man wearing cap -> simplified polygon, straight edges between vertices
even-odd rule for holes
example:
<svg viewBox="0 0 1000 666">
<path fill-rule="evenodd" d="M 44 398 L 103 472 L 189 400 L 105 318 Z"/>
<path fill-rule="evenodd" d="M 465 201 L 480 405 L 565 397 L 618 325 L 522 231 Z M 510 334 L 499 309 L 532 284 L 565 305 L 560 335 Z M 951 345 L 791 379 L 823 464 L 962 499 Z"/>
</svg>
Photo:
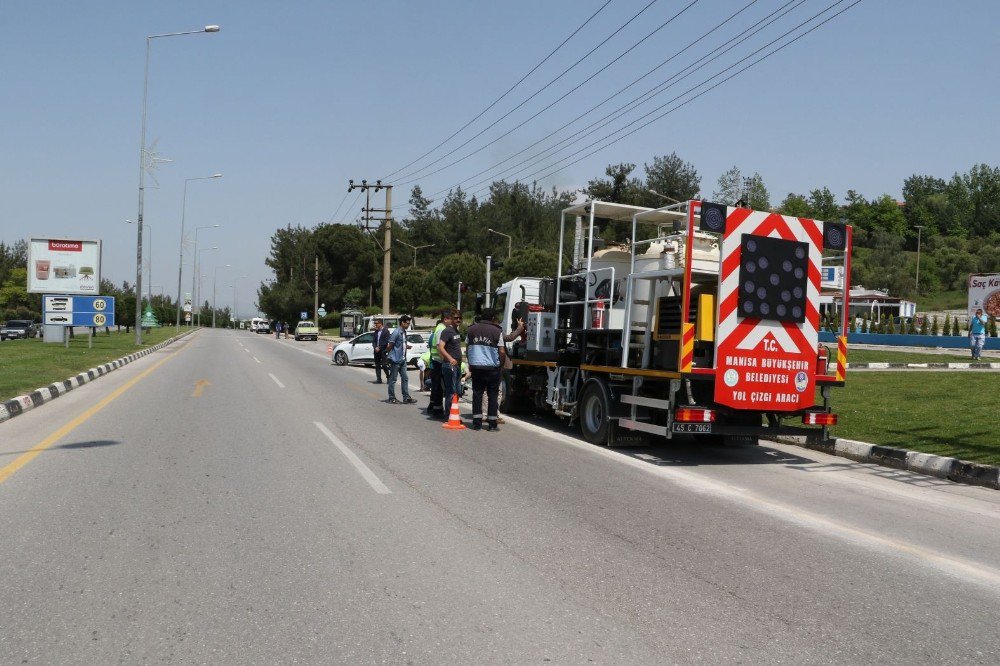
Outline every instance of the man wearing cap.
<svg viewBox="0 0 1000 666">
<path fill-rule="evenodd" d="M 500 384 L 503 348 L 501 341 L 503 337 L 502 329 L 496 321 L 496 314 L 490 307 L 482 310 L 480 321 L 469 328 L 467 339 L 467 355 L 472 374 L 473 392 L 472 398 L 473 416 L 473 430 L 479 430 L 482 426 L 482 398 L 485 391 L 487 398 L 487 431 L 498 431 L 498 397 Z"/>
<path fill-rule="evenodd" d="M 397 404 L 401 402 L 395 398 L 395 386 L 397 375 L 400 379 L 403 404 L 412 404 L 416 402 L 409 394 L 408 385 L 408 373 L 406 363 L 406 350 L 411 346 L 407 344 L 407 331 L 411 318 L 407 315 L 402 315 L 399 319 L 399 326 L 390 334 L 386 349 L 389 366 L 388 389 L 388 404 Z"/>
</svg>

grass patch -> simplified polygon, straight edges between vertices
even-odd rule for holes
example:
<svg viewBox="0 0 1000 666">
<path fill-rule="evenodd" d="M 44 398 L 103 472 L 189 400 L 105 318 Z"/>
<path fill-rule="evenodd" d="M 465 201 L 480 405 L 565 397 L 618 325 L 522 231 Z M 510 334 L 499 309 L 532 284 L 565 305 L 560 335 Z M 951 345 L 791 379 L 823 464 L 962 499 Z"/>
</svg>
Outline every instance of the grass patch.
<svg viewBox="0 0 1000 666">
<path fill-rule="evenodd" d="M 996 418 L 996 397 L 997 375 L 993 373 L 949 372 L 933 372 L 897 373 L 848 373 L 847 386 L 834 392 L 832 399 L 833 409 L 839 416 L 839 424 L 831 430 L 835 436 L 962 459 L 987 464 L 1000 465 L 1000 435 L 992 426 Z"/>
<path fill-rule="evenodd" d="M 903 363 L 936 363 L 959 362 L 971 362 L 971 351 L 962 354 L 955 349 L 955 353 L 942 354 L 884 350 L 880 349 L 855 349 L 849 347 L 847 357 L 849 364 L 880 362 Z M 1000 359 L 992 359 L 984 356 L 983 362 L 996 361 Z"/>
<path fill-rule="evenodd" d="M 88 349 L 87 335 L 79 335 L 70 341 L 69 348 L 56 344 L 46 344 L 40 339 L 3 341 L 0 345 L 0 402 L 56 382 L 61 381 L 92 368 L 164 341 L 175 334 L 175 327 L 163 327 L 143 335 L 144 344 L 140 346 L 135 345 L 135 333 L 113 332 L 109 335 L 98 333 L 93 337 L 93 349 Z"/>
</svg>

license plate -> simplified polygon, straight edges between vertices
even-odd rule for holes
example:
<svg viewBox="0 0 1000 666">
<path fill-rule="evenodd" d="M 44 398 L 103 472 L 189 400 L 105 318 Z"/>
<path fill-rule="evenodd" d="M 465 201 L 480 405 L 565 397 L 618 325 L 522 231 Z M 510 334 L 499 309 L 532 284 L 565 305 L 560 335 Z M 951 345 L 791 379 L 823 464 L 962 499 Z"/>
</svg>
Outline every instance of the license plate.
<svg viewBox="0 0 1000 666">
<path fill-rule="evenodd" d="M 675 421 L 672 425 L 671 431 L 677 433 L 712 433 L 712 423 L 676 423 Z"/>
</svg>

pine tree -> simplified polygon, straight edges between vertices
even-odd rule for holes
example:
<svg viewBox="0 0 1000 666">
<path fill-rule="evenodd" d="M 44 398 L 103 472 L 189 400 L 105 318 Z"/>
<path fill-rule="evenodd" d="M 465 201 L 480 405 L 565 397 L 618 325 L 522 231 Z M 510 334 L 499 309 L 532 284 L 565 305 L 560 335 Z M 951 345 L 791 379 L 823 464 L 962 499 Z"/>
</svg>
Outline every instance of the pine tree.
<svg viewBox="0 0 1000 666">
<path fill-rule="evenodd" d="M 848 332 L 851 333 L 855 333 L 856 331 L 856 319 L 855 317 L 851 317 L 849 323 L 849 327 Z"/>
<path fill-rule="evenodd" d="M 928 325 L 928 317 L 924 316 L 920 326 L 920 334 L 925 336 L 929 334 Z"/>
<path fill-rule="evenodd" d="M 993 337 L 998 337 L 998 333 L 997 328 L 996 319 L 990 316 L 988 323 L 988 336 Z"/>
<path fill-rule="evenodd" d="M 951 321 L 950 314 L 946 314 L 943 326 L 942 335 L 946 336 L 951 335 Z"/>
<path fill-rule="evenodd" d="M 960 330 L 959 319 L 957 315 L 953 320 L 952 331 L 952 336 L 960 336 L 961 334 Z"/>
<path fill-rule="evenodd" d="M 931 331 L 931 335 L 936 336 L 940 334 L 939 324 L 937 315 L 934 315 L 932 323 Z"/>
<path fill-rule="evenodd" d="M 889 317 L 888 320 L 887 333 L 892 334 L 896 333 L 895 323 L 893 317 Z"/>
</svg>

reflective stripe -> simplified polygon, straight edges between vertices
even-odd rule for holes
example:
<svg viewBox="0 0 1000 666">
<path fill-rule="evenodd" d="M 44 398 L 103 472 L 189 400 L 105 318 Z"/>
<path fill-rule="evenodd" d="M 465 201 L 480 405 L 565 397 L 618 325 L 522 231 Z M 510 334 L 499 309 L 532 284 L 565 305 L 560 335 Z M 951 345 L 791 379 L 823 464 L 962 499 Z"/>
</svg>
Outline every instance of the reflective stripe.
<svg viewBox="0 0 1000 666">
<path fill-rule="evenodd" d="M 440 354 L 437 348 L 438 340 L 441 333 L 445 328 L 444 324 L 438 324 L 430 336 L 429 344 L 430 358 L 433 360 L 440 360 Z"/>
</svg>

